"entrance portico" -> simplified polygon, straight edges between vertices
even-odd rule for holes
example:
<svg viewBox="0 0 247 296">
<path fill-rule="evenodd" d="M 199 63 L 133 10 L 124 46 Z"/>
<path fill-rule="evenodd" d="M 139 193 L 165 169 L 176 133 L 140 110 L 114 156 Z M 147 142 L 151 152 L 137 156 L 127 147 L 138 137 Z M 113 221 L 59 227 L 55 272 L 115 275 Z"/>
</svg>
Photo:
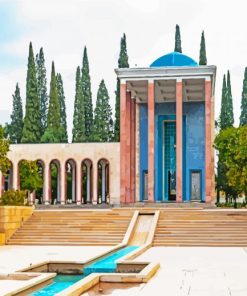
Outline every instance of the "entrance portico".
<svg viewBox="0 0 247 296">
<path fill-rule="evenodd" d="M 216 66 L 199 66 L 190 58 L 178 53 L 173 53 L 163 57 L 169 56 L 169 61 L 163 59 L 160 65 L 156 61 L 148 68 L 133 68 L 117 69 L 116 71 L 121 83 L 121 105 L 120 118 L 121 122 L 120 147 L 120 190 L 122 203 L 133 203 L 137 201 L 174 201 L 178 202 L 196 200 L 200 201 L 211 202 L 214 192 L 213 148 L 212 146 L 214 125 L 213 112 L 214 89 Z M 183 65 L 180 64 L 183 57 Z"/>
</svg>

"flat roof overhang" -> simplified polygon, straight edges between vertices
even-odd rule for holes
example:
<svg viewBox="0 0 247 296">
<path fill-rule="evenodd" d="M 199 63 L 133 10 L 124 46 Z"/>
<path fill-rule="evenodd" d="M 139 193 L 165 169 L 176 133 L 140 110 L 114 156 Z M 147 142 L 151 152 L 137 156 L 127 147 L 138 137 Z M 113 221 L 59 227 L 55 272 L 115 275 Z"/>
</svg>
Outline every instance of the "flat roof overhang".
<svg viewBox="0 0 247 296">
<path fill-rule="evenodd" d="M 212 94 L 214 96 L 216 72 L 216 66 L 203 66 L 189 67 L 167 67 L 145 68 L 123 68 L 115 69 L 116 74 L 122 83 L 127 83 L 127 88 L 131 93 L 132 98 L 136 98 L 138 103 L 147 101 L 147 82 L 151 80 L 155 82 L 155 96 L 157 102 L 171 101 L 175 101 L 175 84 L 177 79 L 183 82 L 183 93 L 184 101 L 199 101 L 204 100 L 204 84 L 203 80 L 208 80 L 212 81 Z"/>
</svg>

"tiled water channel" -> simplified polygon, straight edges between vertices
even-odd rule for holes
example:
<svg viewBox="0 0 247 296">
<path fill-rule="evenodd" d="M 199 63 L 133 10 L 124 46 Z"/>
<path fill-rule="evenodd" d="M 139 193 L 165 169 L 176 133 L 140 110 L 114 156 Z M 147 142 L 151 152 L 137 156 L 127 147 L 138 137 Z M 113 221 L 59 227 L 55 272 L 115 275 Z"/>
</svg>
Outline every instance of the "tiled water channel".
<svg viewBox="0 0 247 296">
<path fill-rule="evenodd" d="M 40 296 L 44 295 L 48 296 L 52 296 L 62 291 L 75 283 L 80 280 L 92 273 L 111 273 L 116 271 L 117 266 L 116 261 L 122 257 L 135 250 L 139 247 L 135 246 L 128 246 L 121 249 L 108 256 L 97 261 L 89 265 L 84 268 L 84 275 L 58 275 L 54 278 L 52 283 L 45 287 L 29 295 L 34 296 Z"/>
</svg>

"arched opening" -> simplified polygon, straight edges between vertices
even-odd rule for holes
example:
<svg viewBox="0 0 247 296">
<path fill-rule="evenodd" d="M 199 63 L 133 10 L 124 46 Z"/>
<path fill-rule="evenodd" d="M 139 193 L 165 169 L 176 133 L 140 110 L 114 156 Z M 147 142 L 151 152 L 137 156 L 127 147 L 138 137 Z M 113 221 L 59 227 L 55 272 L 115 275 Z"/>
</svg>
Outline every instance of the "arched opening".
<svg viewBox="0 0 247 296">
<path fill-rule="evenodd" d="M 44 173 L 45 163 L 41 160 L 37 160 L 38 172 L 43 181 L 43 185 L 42 188 L 37 189 L 35 196 L 35 200 L 36 200 L 35 202 L 39 204 L 43 204 L 44 202 Z"/>
<path fill-rule="evenodd" d="M 60 162 L 57 160 L 52 160 L 50 163 L 50 171 L 49 169 L 50 175 L 50 188 L 49 186 L 50 194 L 50 203 L 53 204 L 60 203 L 61 199 L 61 194 L 60 196 L 61 191 L 60 186 Z"/>
<path fill-rule="evenodd" d="M 90 159 L 84 159 L 82 163 L 82 202 L 85 203 L 91 203 L 92 201 L 92 171 L 93 167 L 92 162 Z"/>
<path fill-rule="evenodd" d="M 102 159 L 98 161 L 98 203 L 108 203 L 109 201 L 109 161 L 105 159 Z"/>
<path fill-rule="evenodd" d="M 4 176 L 3 174 L 3 191 L 7 191 L 11 189 L 13 189 L 13 166 L 12 162 L 10 162 L 10 166 L 8 170 Z"/>
<path fill-rule="evenodd" d="M 72 159 L 68 159 L 65 164 L 66 182 L 66 202 L 69 203 L 76 203 L 76 162 Z"/>
</svg>

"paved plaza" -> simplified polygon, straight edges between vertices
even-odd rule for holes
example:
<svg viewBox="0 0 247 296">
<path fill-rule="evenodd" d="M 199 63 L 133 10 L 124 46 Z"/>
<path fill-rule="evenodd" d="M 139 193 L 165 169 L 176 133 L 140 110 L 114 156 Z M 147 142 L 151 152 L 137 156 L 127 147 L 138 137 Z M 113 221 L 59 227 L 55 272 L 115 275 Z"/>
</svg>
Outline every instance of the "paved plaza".
<svg viewBox="0 0 247 296">
<path fill-rule="evenodd" d="M 117 289 L 112 291 L 110 295 L 119 296 L 123 295 L 134 296 L 166 295 L 173 296 L 247 296 L 247 283 L 246 279 L 247 271 L 247 250 L 244 248 L 220 248 L 192 247 L 188 248 L 184 247 L 153 247 L 134 260 L 139 261 L 160 262 L 161 268 L 153 278 L 148 283 L 131 287 L 128 289 Z M 110 250 L 111 247 L 90 247 L 80 246 L 76 247 L 64 246 L 2 246 L 0 249 L 0 273 L 6 273 L 16 271 L 36 263 L 49 260 L 78 261 L 85 261 L 105 251 Z M 0 295 L 4 295 L 14 287 L 19 287 L 23 284 L 22 281 L 11 281 L 11 286 L 9 281 L 0 281 Z"/>
</svg>

